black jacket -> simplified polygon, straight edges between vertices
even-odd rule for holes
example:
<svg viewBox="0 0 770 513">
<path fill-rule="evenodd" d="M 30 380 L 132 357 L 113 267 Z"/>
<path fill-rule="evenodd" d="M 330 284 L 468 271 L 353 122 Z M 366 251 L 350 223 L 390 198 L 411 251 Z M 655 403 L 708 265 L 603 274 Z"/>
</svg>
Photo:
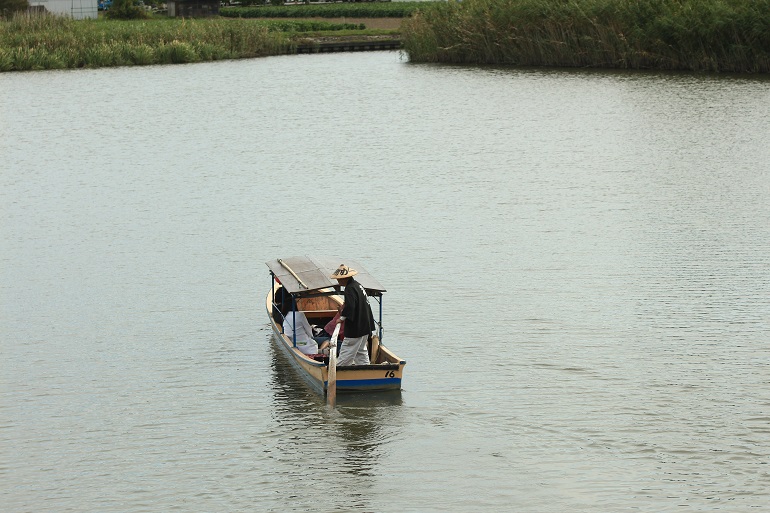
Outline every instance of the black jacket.
<svg viewBox="0 0 770 513">
<path fill-rule="evenodd" d="M 345 317 L 345 323 L 344 332 L 346 338 L 355 338 L 371 334 L 375 327 L 374 319 L 366 296 L 360 284 L 352 278 L 345 287 L 344 296 L 344 306 L 341 315 Z"/>
</svg>

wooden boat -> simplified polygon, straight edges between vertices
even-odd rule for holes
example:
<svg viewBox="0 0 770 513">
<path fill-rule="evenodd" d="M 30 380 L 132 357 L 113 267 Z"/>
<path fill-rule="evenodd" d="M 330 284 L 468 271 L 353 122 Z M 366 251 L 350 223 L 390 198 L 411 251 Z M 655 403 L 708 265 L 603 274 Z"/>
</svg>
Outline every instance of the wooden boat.
<svg viewBox="0 0 770 513">
<path fill-rule="evenodd" d="M 369 298 L 370 308 L 378 305 L 379 314 L 373 312 L 377 330 L 369 343 L 370 365 L 336 366 L 336 388 L 337 392 L 400 390 L 405 362 L 382 344 L 383 333 L 382 320 L 382 300 L 385 289 L 358 263 L 348 259 L 317 257 L 292 257 L 265 262 L 270 270 L 271 285 L 266 296 L 265 305 L 274 335 L 273 339 L 302 376 L 319 392 L 324 393 L 328 386 L 329 358 L 322 354 L 306 355 L 297 348 L 294 340 L 283 332 L 284 311 L 291 322 L 291 308 L 303 312 L 311 324 L 322 328 L 333 319 L 343 302 L 343 297 L 336 280 L 330 278 L 341 262 L 357 270 L 356 280 L 361 284 Z"/>
</svg>

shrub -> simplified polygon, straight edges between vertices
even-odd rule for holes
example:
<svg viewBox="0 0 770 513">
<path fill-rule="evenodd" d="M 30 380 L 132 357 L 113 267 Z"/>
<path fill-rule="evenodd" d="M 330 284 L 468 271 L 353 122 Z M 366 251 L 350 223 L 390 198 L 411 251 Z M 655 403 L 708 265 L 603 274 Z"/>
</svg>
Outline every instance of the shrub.
<svg viewBox="0 0 770 513">
<path fill-rule="evenodd" d="M 0 18 L 10 18 L 14 13 L 26 11 L 29 7 L 28 0 L 0 0 Z"/>
<path fill-rule="evenodd" d="M 135 4 L 133 0 L 113 0 L 113 1 L 110 7 L 106 12 L 106 17 L 113 19 L 120 19 L 124 20 L 137 19 L 148 19 L 152 16 L 143 7 Z"/>
<path fill-rule="evenodd" d="M 130 56 L 133 63 L 137 65 L 149 65 L 155 63 L 155 52 L 153 48 L 147 44 L 142 43 L 132 47 Z"/>
<path fill-rule="evenodd" d="M 157 47 L 156 54 L 160 63 L 174 64 L 194 62 L 198 60 L 198 56 L 190 43 L 174 40 L 167 44 Z"/>
</svg>

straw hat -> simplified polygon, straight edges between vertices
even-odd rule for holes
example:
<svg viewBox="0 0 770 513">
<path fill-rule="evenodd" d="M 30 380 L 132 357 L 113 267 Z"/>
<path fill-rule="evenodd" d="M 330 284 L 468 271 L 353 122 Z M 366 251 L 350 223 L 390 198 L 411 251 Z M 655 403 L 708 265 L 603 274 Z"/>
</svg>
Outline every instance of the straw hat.
<svg viewBox="0 0 770 513">
<path fill-rule="evenodd" d="M 348 278 L 354 276 L 359 273 L 354 269 L 350 268 L 344 264 L 341 264 L 335 271 L 331 276 L 332 279 L 336 279 L 338 280 Z"/>
</svg>

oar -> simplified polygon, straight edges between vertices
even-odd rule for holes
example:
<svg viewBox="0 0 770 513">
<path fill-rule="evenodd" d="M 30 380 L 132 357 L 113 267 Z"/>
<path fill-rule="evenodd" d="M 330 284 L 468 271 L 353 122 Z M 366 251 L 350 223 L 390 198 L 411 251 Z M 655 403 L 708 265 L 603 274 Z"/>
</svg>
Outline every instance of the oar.
<svg viewBox="0 0 770 513">
<path fill-rule="evenodd" d="M 328 369 L 327 392 L 327 399 L 329 406 L 334 407 L 336 402 L 336 377 L 337 355 L 336 349 L 338 336 L 340 331 L 341 323 L 337 323 L 329 343 L 329 358 Z"/>
<path fill-rule="evenodd" d="M 300 285 L 302 287 L 306 289 L 308 289 L 308 287 L 299 277 L 282 259 L 278 259 L 279 264 L 283 266 L 297 281 Z"/>
</svg>

